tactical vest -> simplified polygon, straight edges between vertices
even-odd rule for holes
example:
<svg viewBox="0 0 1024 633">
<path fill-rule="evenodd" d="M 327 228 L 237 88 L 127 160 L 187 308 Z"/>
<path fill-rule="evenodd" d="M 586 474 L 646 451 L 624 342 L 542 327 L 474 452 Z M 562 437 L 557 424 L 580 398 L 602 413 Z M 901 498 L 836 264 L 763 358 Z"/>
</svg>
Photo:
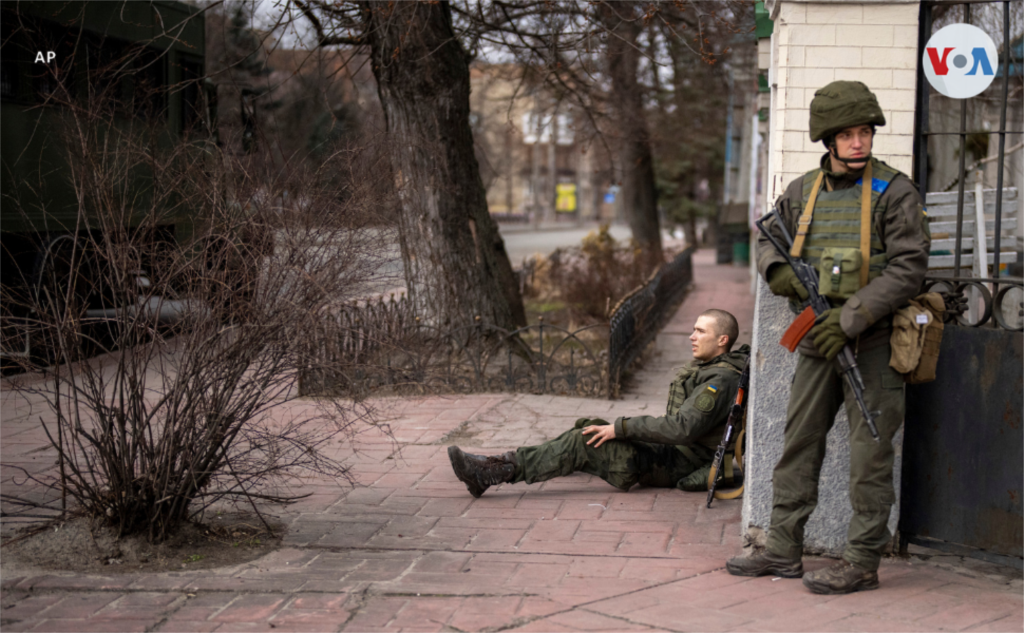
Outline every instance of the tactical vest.
<svg viewBox="0 0 1024 633">
<path fill-rule="evenodd" d="M 687 383 L 692 376 L 696 374 L 699 368 L 696 364 L 690 364 L 680 369 L 670 385 L 669 395 L 667 405 L 666 415 L 670 417 L 676 414 L 687 398 L 689 391 L 693 387 L 687 388 Z"/>
<path fill-rule="evenodd" d="M 688 365 L 679 370 L 670 386 L 666 415 L 670 417 L 676 414 L 692 392 L 696 376 L 701 369 L 725 368 L 735 372 L 738 376 L 741 372 L 735 366 L 725 361 L 720 361 L 709 365 L 698 365 L 694 364 Z"/>
<path fill-rule="evenodd" d="M 855 186 L 840 190 L 828 191 L 824 186 L 819 190 L 814 207 L 812 222 L 802 252 L 802 258 L 817 269 L 821 268 L 821 258 L 825 249 L 860 249 L 860 229 L 862 180 L 858 180 Z M 899 172 L 882 162 L 872 157 L 871 208 L 869 282 L 879 276 L 887 265 L 888 261 L 878 230 L 880 219 L 885 211 L 877 202 Z M 803 188 L 801 200 L 795 204 L 796 217 L 800 216 L 808 202 L 815 182 L 821 169 L 811 170 L 803 176 Z M 827 294 L 829 279 L 821 278 L 820 283 L 822 293 Z"/>
</svg>

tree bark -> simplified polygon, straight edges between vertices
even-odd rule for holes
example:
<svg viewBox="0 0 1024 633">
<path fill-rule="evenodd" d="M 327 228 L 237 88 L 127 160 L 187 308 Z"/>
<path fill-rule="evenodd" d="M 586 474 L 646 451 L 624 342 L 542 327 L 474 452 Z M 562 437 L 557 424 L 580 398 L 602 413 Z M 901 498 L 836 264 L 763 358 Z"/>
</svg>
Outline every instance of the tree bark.
<svg viewBox="0 0 1024 633">
<path fill-rule="evenodd" d="M 648 271 L 655 269 L 664 261 L 662 247 L 651 145 L 644 112 L 643 94 L 637 81 L 639 54 L 636 43 L 642 27 L 633 2 L 604 2 L 599 7 L 601 21 L 609 33 L 607 43 L 607 60 L 611 86 L 610 100 L 619 130 L 619 158 L 622 170 L 622 190 L 625 214 L 634 238 L 643 250 Z"/>
<path fill-rule="evenodd" d="M 472 323 L 477 316 L 486 322 L 511 330 L 525 324 L 525 315 L 517 281 L 497 227 L 489 213 L 469 122 L 470 79 L 467 58 L 453 32 L 451 10 L 447 2 L 362 2 L 373 69 L 391 143 L 390 154 L 400 199 L 399 222 L 402 254 L 409 295 L 420 314 L 434 325 L 456 326 Z"/>
</svg>

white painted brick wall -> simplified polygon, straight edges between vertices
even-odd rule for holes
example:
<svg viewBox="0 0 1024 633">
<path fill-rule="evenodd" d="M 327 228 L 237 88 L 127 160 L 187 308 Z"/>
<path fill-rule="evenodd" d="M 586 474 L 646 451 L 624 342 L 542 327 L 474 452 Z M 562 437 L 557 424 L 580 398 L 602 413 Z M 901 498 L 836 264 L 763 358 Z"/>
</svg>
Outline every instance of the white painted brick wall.
<svg viewBox="0 0 1024 633">
<path fill-rule="evenodd" d="M 892 129 L 897 130 L 912 130 L 914 124 L 915 114 L 912 110 L 908 112 L 894 112 L 891 117 L 889 117 L 892 122 Z"/>
<path fill-rule="evenodd" d="M 805 47 L 799 46 L 791 46 L 786 48 L 788 65 L 792 68 L 801 68 L 805 66 Z"/>
<path fill-rule="evenodd" d="M 918 26 L 915 19 L 914 24 L 910 25 L 894 26 L 894 45 L 902 47 L 912 47 L 916 48 L 918 36 Z"/>
<path fill-rule="evenodd" d="M 887 47 L 893 46 L 894 27 L 885 25 L 851 25 L 838 26 L 838 36 L 835 45 L 844 46 L 858 46 Z"/>
<path fill-rule="evenodd" d="M 775 95 L 770 121 L 770 146 L 768 203 L 780 195 L 790 180 L 817 166 L 824 149 L 820 143 L 811 143 L 808 132 L 808 108 L 816 90 L 834 80 L 861 80 L 877 94 L 888 124 L 880 130 L 873 151 L 880 159 L 908 173 L 912 164 L 914 105 L 916 84 L 918 3 L 842 2 L 829 1 L 775 0 L 777 12 L 772 40 L 774 66 L 771 73 Z"/>
<path fill-rule="evenodd" d="M 915 90 L 917 76 L 916 69 L 893 69 L 893 85 L 902 89 L 908 89 Z"/>
<path fill-rule="evenodd" d="M 789 29 L 789 34 L 788 45 L 793 46 L 805 45 L 806 46 L 837 46 L 836 31 L 837 27 L 834 25 L 817 25 L 812 28 L 797 28 Z"/>
<path fill-rule="evenodd" d="M 915 41 L 919 14 L 919 6 L 917 2 L 906 2 L 898 4 L 880 4 L 871 3 L 863 5 L 863 24 L 912 26 L 915 31 Z"/>
<path fill-rule="evenodd" d="M 806 48 L 807 64 L 812 64 L 816 67 L 825 68 L 831 68 L 861 65 L 862 53 L 865 49 L 861 47 L 839 46 L 815 46 Z M 814 28 L 810 26 L 806 28 Z"/>
<path fill-rule="evenodd" d="M 835 79 L 837 71 L 832 68 L 791 68 L 788 73 L 789 81 L 789 86 L 791 90 L 797 87 L 810 89 L 812 95 L 819 88 Z M 795 107 L 803 107 L 803 101 Z"/>
<path fill-rule="evenodd" d="M 860 81 L 869 86 L 874 91 L 885 89 L 893 88 L 893 71 L 890 69 L 872 69 L 860 67 L 862 68 L 839 68 L 835 70 L 835 78 L 841 80 Z"/>
<path fill-rule="evenodd" d="M 833 2 L 806 3 L 806 25 L 849 25 L 862 23 L 865 7 L 858 3 L 848 4 Z M 787 10 L 785 1 L 781 10 Z"/>
</svg>

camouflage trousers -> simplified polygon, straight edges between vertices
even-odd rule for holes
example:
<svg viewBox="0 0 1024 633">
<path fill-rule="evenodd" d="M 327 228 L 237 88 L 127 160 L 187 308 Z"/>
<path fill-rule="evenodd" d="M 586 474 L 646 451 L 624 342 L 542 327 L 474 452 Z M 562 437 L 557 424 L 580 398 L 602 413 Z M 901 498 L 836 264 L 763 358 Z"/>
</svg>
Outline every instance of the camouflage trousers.
<svg viewBox="0 0 1024 633">
<path fill-rule="evenodd" d="M 806 522 L 817 505 L 820 472 L 825 455 L 827 434 L 833 425 L 840 406 L 845 405 L 849 421 L 850 463 L 850 498 L 853 512 L 843 559 L 869 570 L 878 569 L 883 550 L 891 539 L 888 523 L 891 507 L 895 500 L 893 481 L 894 450 L 892 440 L 903 421 L 905 405 L 902 375 L 889 367 L 890 345 L 885 345 L 858 353 L 857 360 L 865 385 L 864 397 L 869 411 L 881 411 L 876 423 L 881 440 L 875 443 L 852 394 L 842 377 L 837 362 L 801 355 L 795 372 L 785 427 L 783 454 L 773 472 L 773 508 L 767 547 L 773 553 L 791 558 L 801 557 Z"/>
<path fill-rule="evenodd" d="M 579 472 L 594 475 L 625 492 L 636 483 L 654 487 L 676 487 L 678 481 L 712 460 L 713 454 L 703 460 L 705 449 L 696 446 L 692 452 L 699 460 L 689 458 L 675 446 L 625 440 L 612 440 L 597 448 L 586 445 L 590 437 L 582 435 L 582 427 L 608 424 L 605 420 L 580 418 L 572 429 L 552 440 L 538 446 L 522 447 L 517 450 L 518 465 L 514 481 L 531 484 Z"/>
</svg>

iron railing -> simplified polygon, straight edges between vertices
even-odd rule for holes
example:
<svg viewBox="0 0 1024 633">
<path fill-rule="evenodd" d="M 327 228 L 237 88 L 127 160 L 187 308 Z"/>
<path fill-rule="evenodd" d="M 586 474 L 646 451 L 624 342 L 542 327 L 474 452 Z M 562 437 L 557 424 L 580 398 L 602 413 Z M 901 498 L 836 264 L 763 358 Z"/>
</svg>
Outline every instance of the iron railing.
<svg viewBox="0 0 1024 633">
<path fill-rule="evenodd" d="M 1014 496 L 1021 483 L 1021 326 L 1024 321 L 1024 292 L 1021 276 L 1003 276 L 1001 263 L 1021 259 L 1020 244 L 1012 251 L 1003 251 L 1005 232 L 1018 227 L 1022 189 L 1003 182 L 1007 158 L 1006 136 L 1022 133 L 1019 113 L 1012 116 L 1013 130 L 1007 127 L 1010 79 L 1018 86 L 1021 65 L 1010 44 L 1011 33 L 1020 33 L 1020 23 L 1010 29 L 1010 2 L 994 0 L 922 0 L 920 7 L 914 170 L 930 219 L 932 246 L 926 289 L 944 293 L 948 320 L 968 327 L 946 327 L 934 383 L 908 385 L 901 485 L 899 531 L 901 554 L 911 543 L 1021 568 L 1020 505 Z M 937 21 L 971 23 L 994 32 L 1002 17 L 1002 51 L 994 83 L 983 94 L 957 102 L 935 92 L 924 77 L 924 51 Z M 972 191 L 965 184 L 973 169 L 995 161 L 997 172 L 995 179 L 977 178 Z M 986 243 L 993 245 L 991 274 L 985 264 Z M 989 155 L 989 139 L 998 138 L 997 151 Z M 975 155 L 969 170 L 966 166 L 969 147 Z M 998 130 L 994 116 L 985 117 L 998 107 Z M 1010 217 L 1015 206 L 1018 218 Z"/>
<path fill-rule="evenodd" d="M 477 317 L 476 324 L 454 328 L 440 328 L 426 324 L 403 309 L 411 304 L 403 299 L 370 308 L 380 321 L 374 321 L 367 309 L 342 311 L 328 322 L 306 355 L 306 368 L 300 374 L 300 392 L 304 395 L 349 395 L 430 393 L 517 392 L 598 397 L 605 395 L 603 336 L 599 331 L 607 325 L 598 324 L 571 331 L 542 322 L 510 331 L 485 323 Z"/>
<path fill-rule="evenodd" d="M 922 198 L 928 206 L 947 203 L 937 200 L 943 193 L 927 193 L 930 170 L 929 139 L 944 136 L 957 136 L 959 140 L 955 206 L 955 222 L 930 215 L 934 235 L 938 222 L 948 223 L 953 239 L 945 238 L 946 244 L 939 247 L 937 234 L 933 236 L 932 260 L 952 256 L 951 271 L 931 270 L 925 285 L 944 292 L 950 304 L 949 319 L 968 326 L 978 327 L 993 323 L 1004 330 L 1024 331 L 1024 277 L 1001 275 L 1001 257 L 1020 257 L 1020 243 L 1015 244 L 1015 253 L 1003 251 L 1003 230 L 1015 222 L 1020 222 L 1021 192 L 1004 185 L 1007 136 L 1024 134 L 1017 120 L 1013 130 L 1007 127 L 1010 76 L 1020 69 L 1020 61 L 1012 56 L 1009 0 L 929 0 L 921 3 L 918 60 L 922 59 L 933 29 L 933 11 L 934 7 L 962 6 L 964 23 L 971 24 L 972 5 L 1002 3 L 1002 45 L 1000 86 L 995 89 L 1001 93 L 999 129 L 967 129 L 968 99 L 959 101 L 959 130 L 932 129 L 931 110 L 932 89 L 925 77 L 923 65 L 919 63 L 915 128 L 914 169 Z M 998 138 L 998 150 L 996 156 L 977 162 L 973 167 L 993 159 L 996 163 L 996 188 L 985 193 L 994 197 L 993 217 L 982 226 L 968 218 L 967 223 L 982 237 L 990 227 L 993 231 L 992 276 L 986 271 L 972 273 L 963 267 L 967 262 L 965 250 L 974 249 L 973 260 L 979 257 L 978 249 L 982 242 L 965 235 L 964 203 L 971 192 L 964 192 L 967 178 L 966 160 L 968 138 L 983 135 L 986 139 L 995 134 Z M 1004 201 L 1008 198 L 1016 198 L 1017 218 L 1006 221 Z M 952 204 L 948 215 L 953 218 Z"/>
<path fill-rule="evenodd" d="M 617 397 L 623 374 L 629 366 L 654 339 L 679 305 L 693 279 L 692 247 L 685 250 L 651 276 L 648 282 L 625 297 L 617 304 L 611 316 L 608 350 L 608 392 L 611 397 Z"/>
<path fill-rule="evenodd" d="M 653 274 L 647 283 L 620 300 L 608 322 L 570 330 L 543 321 L 510 332 L 477 318 L 472 325 L 444 329 L 425 323 L 415 315 L 413 303 L 403 296 L 333 307 L 320 321 L 319 330 L 309 337 L 310 343 L 304 353 L 305 368 L 298 376 L 302 395 L 351 395 L 499 391 L 616 398 L 624 371 L 654 338 L 680 303 L 692 279 L 692 249 L 688 249 Z"/>
<path fill-rule="evenodd" d="M 925 277 L 924 292 L 934 291 L 942 293 L 946 306 L 945 323 L 954 322 L 960 325 L 972 327 L 980 327 L 989 324 L 990 320 L 998 327 L 1011 332 L 1024 332 L 1024 291 L 1020 282 L 1005 278 Z M 999 288 L 995 293 L 990 290 L 990 286 Z"/>
</svg>

